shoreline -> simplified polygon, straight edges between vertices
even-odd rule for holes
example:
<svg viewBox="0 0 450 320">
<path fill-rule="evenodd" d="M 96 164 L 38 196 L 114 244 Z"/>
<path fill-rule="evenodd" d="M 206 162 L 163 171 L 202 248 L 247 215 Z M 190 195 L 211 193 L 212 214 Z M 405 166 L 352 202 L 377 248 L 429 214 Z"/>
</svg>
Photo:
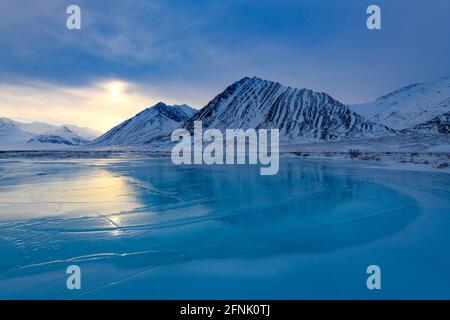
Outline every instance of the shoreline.
<svg viewBox="0 0 450 320">
<path fill-rule="evenodd" d="M 384 152 L 350 150 L 349 152 L 331 151 L 280 151 L 280 157 L 294 157 L 306 160 L 316 161 L 341 162 L 354 163 L 372 168 L 396 170 L 439 172 L 450 173 L 450 153 L 444 152 L 409 152 L 405 151 L 397 152 L 388 151 Z M 88 150 L 0 150 L 0 160 L 23 159 L 52 159 L 56 158 L 61 159 L 108 159 L 133 158 L 143 157 L 156 158 L 170 158 L 171 153 L 167 151 L 124 150 Z"/>
</svg>

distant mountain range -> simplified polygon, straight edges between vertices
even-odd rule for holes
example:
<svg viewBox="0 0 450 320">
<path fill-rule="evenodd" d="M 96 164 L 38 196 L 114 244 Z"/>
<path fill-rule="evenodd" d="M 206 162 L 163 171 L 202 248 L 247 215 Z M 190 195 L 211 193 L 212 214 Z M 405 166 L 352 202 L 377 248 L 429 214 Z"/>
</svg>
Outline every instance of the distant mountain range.
<svg viewBox="0 0 450 320">
<path fill-rule="evenodd" d="M 439 141 L 449 140 L 444 137 L 450 133 L 450 78 L 442 78 L 436 81 L 410 85 L 381 97 L 370 103 L 346 106 L 325 93 L 304 89 L 298 89 L 284 86 L 279 83 L 254 77 L 246 77 L 232 84 L 210 101 L 204 108 L 197 110 L 185 105 L 167 105 L 162 102 L 146 109 L 97 138 L 95 133 L 87 129 L 73 126 L 62 126 L 58 127 L 40 123 L 25 124 L 5 119 L 0 119 L 0 137 L 5 137 L 0 142 L 0 148 L 7 143 L 26 141 L 27 145 L 48 145 L 83 146 L 89 148 L 104 147 L 127 147 L 140 146 L 150 150 L 156 150 L 170 142 L 170 133 L 177 128 L 185 128 L 192 130 L 194 121 L 202 121 L 204 128 L 226 129 L 271 128 L 279 128 L 281 144 L 292 145 L 315 142 L 350 141 L 387 137 L 401 140 L 404 135 L 419 137 L 421 133 L 432 134 L 440 135 Z"/>
<path fill-rule="evenodd" d="M 6 118 L 0 118 L 0 148 L 5 149 L 49 149 L 72 146 L 79 146 L 87 143 L 96 138 L 101 133 L 91 129 L 83 127 L 79 127 L 74 125 L 66 125 L 58 126 L 40 122 L 26 123 L 16 121 Z"/>
</svg>

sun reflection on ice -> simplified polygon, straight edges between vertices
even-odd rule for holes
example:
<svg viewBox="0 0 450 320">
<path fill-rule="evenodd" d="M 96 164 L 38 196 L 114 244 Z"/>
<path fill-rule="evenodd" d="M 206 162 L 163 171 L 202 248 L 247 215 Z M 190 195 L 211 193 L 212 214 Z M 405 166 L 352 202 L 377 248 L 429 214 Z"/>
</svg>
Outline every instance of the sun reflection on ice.
<svg viewBox="0 0 450 320">
<path fill-rule="evenodd" d="M 62 170 L 57 179 L 50 174 L 46 175 L 36 175 L 36 170 L 46 170 L 35 163 L 28 173 L 17 179 L 24 179 L 27 183 L 18 183 L 10 186 L 4 185 L 0 193 L 0 220 L 33 218 L 47 216 L 86 215 L 100 215 L 109 219 L 108 225 L 115 224 L 120 227 L 120 212 L 132 210 L 143 205 L 137 198 L 135 189 L 128 179 L 121 176 L 112 174 L 108 171 L 98 167 L 82 166 L 74 166 L 69 170 Z"/>
</svg>

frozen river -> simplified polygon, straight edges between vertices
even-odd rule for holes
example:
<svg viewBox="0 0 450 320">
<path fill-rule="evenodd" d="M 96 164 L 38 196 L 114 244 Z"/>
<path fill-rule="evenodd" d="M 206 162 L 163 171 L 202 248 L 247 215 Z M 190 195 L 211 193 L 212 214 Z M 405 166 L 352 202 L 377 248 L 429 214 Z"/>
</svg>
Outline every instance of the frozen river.
<svg viewBox="0 0 450 320">
<path fill-rule="evenodd" d="M 113 159 L 22 159 L 0 160 L 0 299 L 17 298 L 56 298 L 60 299 L 121 298 L 180 299 L 205 298 L 221 299 L 259 298 L 282 299 L 313 298 L 450 298 L 450 175 L 445 173 L 404 171 L 365 167 L 357 163 L 310 161 L 294 158 L 282 158 L 279 174 L 272 176 L 260 176 L 258 167 L 244 166 L 174 166 L 168 159 L 124 158 Z M 366 267 L 373 264 L 380 266 L 382 289 L 371 291 L 366 288 Z M 66 268 L 74 264 L 81 268 L 81 290 L 68 290 Z"/>
</svg>

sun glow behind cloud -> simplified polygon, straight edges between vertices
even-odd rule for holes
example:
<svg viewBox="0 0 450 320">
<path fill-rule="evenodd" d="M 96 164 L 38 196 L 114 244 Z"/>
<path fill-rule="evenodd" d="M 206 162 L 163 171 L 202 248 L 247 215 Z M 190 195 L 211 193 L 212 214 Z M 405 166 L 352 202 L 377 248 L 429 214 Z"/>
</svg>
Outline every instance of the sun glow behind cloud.
<svg viewBox="0 0 450 320">
<path fill-rule="evenodd" d="M 104 132 L 128 118 L 133 116 L 145 108 L 153 105 L 159 101 L 167 100 L 151 90 L 143 88 L 135 84 L 121 80 L 103 80 L 84 87 L 70 87 L 58 86 L 45 83 L 0 84 L 0 116 L 10 118 L 15 120 L 29 122 L 38 121 L 56 124 L 74 124 L 89 127 Z M 168 99 L 167 103 L 178 103 L 177 99 Z"/>
<path fill-rule="evenodd" d="M 110 99 L 113 101 L 117 101 L 124 97 L 122 97 L 122 94 L 125 86 L 124 83 L 118 82 L 119 81 L 114 81 L 112 82 L 107 84 L 108 89 L 109 87 L 110 95 Z"/>
</svg>

